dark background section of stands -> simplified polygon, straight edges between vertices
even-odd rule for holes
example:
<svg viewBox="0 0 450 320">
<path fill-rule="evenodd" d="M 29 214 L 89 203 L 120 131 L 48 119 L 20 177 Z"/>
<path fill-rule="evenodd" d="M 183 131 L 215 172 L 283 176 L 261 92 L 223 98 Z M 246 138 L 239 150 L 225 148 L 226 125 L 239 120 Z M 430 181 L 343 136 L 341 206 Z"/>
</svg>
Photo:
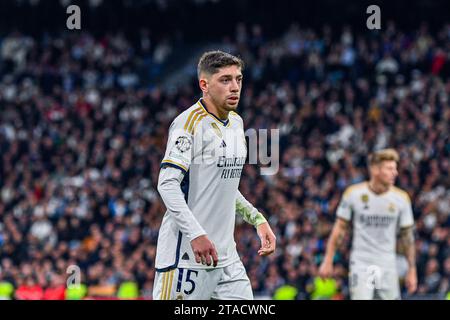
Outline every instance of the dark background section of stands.
<svg viewBox="0 0 450 320">
<path fill-rule="evenodd" d="M 327 24 L 333 27 L 346 23 L 358 30 L 365 31 L 367 17 L 366 8 L 372 4 L 380 5 L 382 22 L 393 20 L 400 29 L 412 29 L 425 20 L 431 29 L 449 21 L 450 2 L 445 0 L 428 1 L 430 0 L 410 1 L 405 0 L 387 1 L 339 1 L 335 0 L 303 1 L 292 0 L 272 1 L 224 1 L 190 0 L 186 1 L 176 0 L 135 0 L 131 1 L 119 0 L 102 1 L 98 7 L 92 7 L 89 0 L 71 2 L 80 6 L 82 15 L 82 28 L 98 35 L 112 31 L 123 31 L 129 36 L 137 35 L 137 28 L 144 27 L 169 35 L 177 34 L 185 41 L 212 40 L 225 34 L 232 34 L 234 26 L 240 21 L 261 24 L 269 37 L 278 34 L 287 28 L 293 21 L 297 21 L 301 27 L 320 27 Z M 35 35 L 45 31 L 50 33 L 65 29 L 67 16 L 65 6 L 61 5 L 61 1 L 1 0 L 0 5 L 0 33 L 10 32 L 16 30 Z M 37 2 L 34 6 L 29 2 Z"/>
</svg>

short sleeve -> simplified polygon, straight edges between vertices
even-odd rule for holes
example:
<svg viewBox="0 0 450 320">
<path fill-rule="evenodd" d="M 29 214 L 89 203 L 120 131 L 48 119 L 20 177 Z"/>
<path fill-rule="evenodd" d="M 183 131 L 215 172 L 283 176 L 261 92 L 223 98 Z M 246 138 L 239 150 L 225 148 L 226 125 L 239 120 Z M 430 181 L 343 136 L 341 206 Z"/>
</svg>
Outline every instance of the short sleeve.
<svg viewBox="0 0 450 320">
<path fill-rule="evenodd" d="M 350 221 L 352 217 L 352 212 L 351 199 L 350 194 L 347 189 L 344 193 L 338 206 L 337 211 L 336 213 L 337 217 L 341 218 L 347 221 Z"/>
<path fill-rule="evenodd" d="M 408 195 L 405 192 L 404 201 L 404 205 L 401 211 L 400 210 L 400 215 L 399 222 L 400 228 L 406 228 L 410 227 L 414 225 L 414 220 L 412 206 L 411 201 Z"/>
</svg>

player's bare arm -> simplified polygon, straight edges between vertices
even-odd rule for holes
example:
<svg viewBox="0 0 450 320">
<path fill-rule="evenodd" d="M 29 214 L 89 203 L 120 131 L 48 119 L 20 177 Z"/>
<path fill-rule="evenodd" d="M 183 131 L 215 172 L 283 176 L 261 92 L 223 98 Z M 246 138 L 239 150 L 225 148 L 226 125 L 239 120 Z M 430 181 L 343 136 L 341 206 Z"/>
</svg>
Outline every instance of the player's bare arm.
<svg viewBox="0 0 450 320">
<path fill-rule="evenodd" d="M 399 243 L 401 250 L 405 255 L 407 259 L 408 263 L 408 271 L 405 279 L 405 283 L 408 290 L 410 294 L 416 291 L 417 287 L 417 277 L 416 262 L 415 245 L 413 228 L 412 226 L 407 228 L 403 228 L 400 230 Z"/>
<path fill-rule="evenodd" d="M 328 241 L 325 256 L 323 261 L 319 269 L 319 275 L 324 278 L 332 276 L 333 271 L 333 259 L 336 249 L 342 245 L 344 239 L 349 227 L 349 221 L 345 220 L 341 218 L 337 218 L 332 230 L 332 232 Z"/>
</svg>

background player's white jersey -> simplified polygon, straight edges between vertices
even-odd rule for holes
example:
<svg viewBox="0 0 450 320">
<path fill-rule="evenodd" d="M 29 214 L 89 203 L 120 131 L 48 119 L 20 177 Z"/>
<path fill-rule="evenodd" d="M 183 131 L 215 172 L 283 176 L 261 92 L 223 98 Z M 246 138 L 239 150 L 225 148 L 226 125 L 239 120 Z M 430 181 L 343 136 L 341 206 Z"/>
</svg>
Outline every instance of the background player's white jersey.
<svg viewBox="0 0 450 320">
<path fill-rule="evenodd" d="M 231 111 L 228 119 L 225 123 L 207 111 L 201 100 L 176 117 L 170 127 L 167 148 L 161 166 L 174 166 L 185 172 L 184 180 L 181 185 L 188 206 L 200 226 L 189 225 L 183 226 L 184 233 L 180 229 L 180 224 L 186 221 L 176 221 L 173 213 L 168 209 L 163 219 L 158 238 L 156 261 L 156 267 L 158 271 L 170 270 L 177 267 L 186 268 L 209 268 L 196 261 L 190 243 L 192 239 L 203 233 L 207 234 L 209 239 L 215 244 L 218 254 L 218 267 L 225 267 L 239 260 L 233 235 L 235 226 L 236 200 L 241 173 L 247 153 L 242 117 Z"/>
<path fill-rule="evenodd" d="M 368 186 L 368 182 L 364 182 L 347 187 L 337 211 L 337 216 L 346 220 L 351 221 L 353 228 L 353 238 L 351 256 L 352 261 L 376 265 L 388 268 L 395 268 L 396 258 L 396 240 L 398 229 L 413 226 L 413 214 L 410 199 L 406 192 L 396 187 L 392 187 L 386 192 L 379 195 L 371 191 Z"/>
</svg>

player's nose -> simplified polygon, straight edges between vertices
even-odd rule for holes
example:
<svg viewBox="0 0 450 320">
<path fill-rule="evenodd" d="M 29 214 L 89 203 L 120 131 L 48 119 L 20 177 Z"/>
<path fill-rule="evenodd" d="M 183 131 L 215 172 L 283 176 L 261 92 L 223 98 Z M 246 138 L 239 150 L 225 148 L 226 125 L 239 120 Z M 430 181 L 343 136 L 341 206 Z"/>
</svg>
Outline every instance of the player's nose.
<svg viewBox="0 0 450 320">
<path fill-rule="evenodd" d="M 236 80 L 232 80 L 234 81 L 231 81 L 231 85 L 230 88 L 231 92 L 238 92 L 239 90 L 239 86 L 237 81 Z"/>
</svg>

